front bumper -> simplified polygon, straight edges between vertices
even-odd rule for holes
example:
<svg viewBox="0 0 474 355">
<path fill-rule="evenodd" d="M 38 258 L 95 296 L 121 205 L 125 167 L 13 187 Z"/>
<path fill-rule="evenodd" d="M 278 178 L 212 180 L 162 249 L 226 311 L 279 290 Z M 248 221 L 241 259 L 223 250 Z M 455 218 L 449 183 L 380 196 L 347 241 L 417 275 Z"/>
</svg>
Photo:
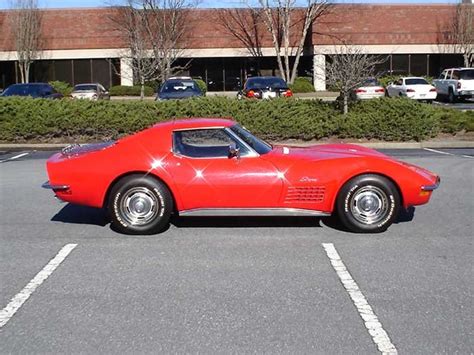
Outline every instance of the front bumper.
<svg viewBox="0 0 474 355">
<path fill-rule="evenodd" d="M 421 188 L 422 191 L 433 191 L 437 189 L 439 187 L 440 183 L 440 177 L 438 176 L 436 180 L 435 184 L 429 185 L 423 185 Z"/>
</svg>

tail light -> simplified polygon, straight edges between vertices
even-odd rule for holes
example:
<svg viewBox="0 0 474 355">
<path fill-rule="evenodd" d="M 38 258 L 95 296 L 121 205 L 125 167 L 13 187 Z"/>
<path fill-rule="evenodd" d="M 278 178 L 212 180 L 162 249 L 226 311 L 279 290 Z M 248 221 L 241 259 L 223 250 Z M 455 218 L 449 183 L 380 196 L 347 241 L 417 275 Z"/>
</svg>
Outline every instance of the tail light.
<svg viewBox="0 0 474 355">
<path fill-rule="evenodd" d="M 367 91 L 363 89 L 356 89 L 355 92 L 358 93 L 364 93 Z"/>
<path fill-rule="evenodd" d="M 252 98 L 255 97 L 255 92 L 253 90 L 249 90 L 251 91 L 248 91 L 246 95 L 248 98 Z"/>
<path fill-rule="evenodd" d="M 374 91 L 377 93 L 384 93 L 385 92 L 384 88 L 379 88 Z"/>
<path fill-rule="evenodd" d="M 289 89 L 287 90 L 283 93 L 284 98 L 285 97 L 292 97 L 293 95 L 292 91 Z"/>
<path fill-rule="evenodd" d="M 430 89 L 430 92 L 436 92 L 436 87 L 435 89 L 434 87 Z"/>
<path fill-rule="evenodd" d="M 456 86 L 458 90 L 460 90 L 462 86 L 462 85 L 460 81 L 458 81 L 457 86 Z"/>
<path fill-rule="evenodd" d="M 413 89 L 407 89 L 406 92 L 414 93 L 416 91 Z"/>
</svg>

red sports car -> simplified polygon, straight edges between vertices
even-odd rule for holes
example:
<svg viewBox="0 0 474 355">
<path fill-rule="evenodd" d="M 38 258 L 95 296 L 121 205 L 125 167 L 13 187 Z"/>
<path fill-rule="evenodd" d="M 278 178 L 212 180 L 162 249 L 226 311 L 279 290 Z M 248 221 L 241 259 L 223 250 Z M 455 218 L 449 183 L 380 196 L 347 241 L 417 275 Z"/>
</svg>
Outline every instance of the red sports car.
<svg viewBox="0 0 474 355">
<path fill-rule="evenodd" d="M 69 146 L 51 157 L 47 162 L 49 181 L 42 186 L 52 189 L 58 198 L 71 203 L 109 209 L 113 229 L 130 234 L 147 234 L 160 232 L 166 228 L 173 213 L 182 216 L 200 215 L 231 216 L 289 215 L 328 216 L 335 213 L 348 229 L 355 232 L 383 232 L 397 219 L 398 209 L 427 203 L 440 181 L 438 176 L 422 168 L 394 160 L 376 151 L 359 146 L 346 144 L 318 145 L 305 148 L 286 146 L 273 146 L 257 138 L 233 120 L 196 118 L 170 121 L 157 124 L 150 128 L 117 141 L 95 144 Z"/>
</svg>

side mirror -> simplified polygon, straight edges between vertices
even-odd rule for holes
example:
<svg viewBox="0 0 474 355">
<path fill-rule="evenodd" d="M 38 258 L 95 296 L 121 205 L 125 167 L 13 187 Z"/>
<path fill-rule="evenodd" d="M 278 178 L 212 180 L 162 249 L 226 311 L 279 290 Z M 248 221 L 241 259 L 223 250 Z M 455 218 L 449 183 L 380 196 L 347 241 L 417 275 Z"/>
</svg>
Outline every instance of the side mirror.
<svg viewBox="0 0 474 355">
<path fill-rule="evenodd" d="M 240 159 L 240 149 L 236 146 L 235 142 L 232 142 L 229 146 L 229 151 L 228 155 L 229 159 L 236 157 L 238 159 Z"/>
</svg>

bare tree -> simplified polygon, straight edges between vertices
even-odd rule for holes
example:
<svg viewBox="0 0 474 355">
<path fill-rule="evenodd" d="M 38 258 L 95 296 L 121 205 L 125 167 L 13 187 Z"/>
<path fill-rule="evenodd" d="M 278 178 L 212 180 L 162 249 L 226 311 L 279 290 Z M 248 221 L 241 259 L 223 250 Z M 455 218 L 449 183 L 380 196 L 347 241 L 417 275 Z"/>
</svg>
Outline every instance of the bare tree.
<svg viewBox="0 0 474 355">
<path fill-rule="evenodd" d="M 276 55 L 281 77 L 289 83 L 293 83 L 297 75 L 297 70 L 307 36 L 315 22 L 329 11 L 330 5 L 327 0 L 305 0 L 304 7 L 298 7 L 297 0 L 257 0 L 259 7 L 263 13 L 262 18 L 265 25 L 271 36 Z M 294 61 L 291 66 L 290 57 L 294 57 Z"/>
<path fill-rule="evenodd" d="M 467 3 L 457 4 L 455 12 L 451 21 L 447 32 L 446 33 L 447 41 L 454 51 L 454 52 L 463 54 L 464 66 L 469 67 L 473 66 L 474 62 L 474 5 Z"/>
<path fill-rule="evenodd" d="M 348 101 L 350 93 L 364 82 L 367 78 L 378 76 L 376 72 L 376 66 L 385 62 L 387 57 L 372 55 L 363 52 L 361 48 L 345 44 L 339 47 L 335 47 L 335 54 L 329 56 L 329 62 L 326 66 L 326 79 L 328 84 L 338 90 L 343 100 L 343 113 L 347 115 L 348 109 Z"/>
<path fill-rule="evenodd" d="M 40 47 L 41 15 L 38 7 L 37 0 L 16 0 L 11 3 L 14 10 L 10 19 L 11 23 L 12 35 L 14 39 L 21 78 L 21 82 L 25 83 L 29 82 L 29 75 L 31 65 L 38 56 Z"/>
<path fill-rule="evenodd" d="M 141 84 L 141 98 L 143 98 L 145 82 L 150 81 L 164 82 L 169 77 L 180 71 L 184 70 L 187 66 L 179 66 L 175 65 L 176 60 L 181 57 L 185 46 L 185 34 L 188 27 L 187 22 L 188 12 L 196 3 L 191 0 L 127 0 L 127 6 L 117 7 L 111 19 L 117 29 L 122 33 L 127 49 L 121 56 L 127 60 L 133 70 L 133 81 Z M 127 75 L 125 72 L 120 75 Z"/>
<path fill-rule="evenodd" d="M 249 52 L 251 56 L 258 58 L 263 57 L 262 48 L 262 44 L 263 32 L 260 26 L 260 24 L 262 17 L 262 12 L 257 9 L 250 10 L 238 9 L 216 9 L 216 16 L 219 26 L 221 27 L 228 33 L 237 39 Z"/>
</svg>

